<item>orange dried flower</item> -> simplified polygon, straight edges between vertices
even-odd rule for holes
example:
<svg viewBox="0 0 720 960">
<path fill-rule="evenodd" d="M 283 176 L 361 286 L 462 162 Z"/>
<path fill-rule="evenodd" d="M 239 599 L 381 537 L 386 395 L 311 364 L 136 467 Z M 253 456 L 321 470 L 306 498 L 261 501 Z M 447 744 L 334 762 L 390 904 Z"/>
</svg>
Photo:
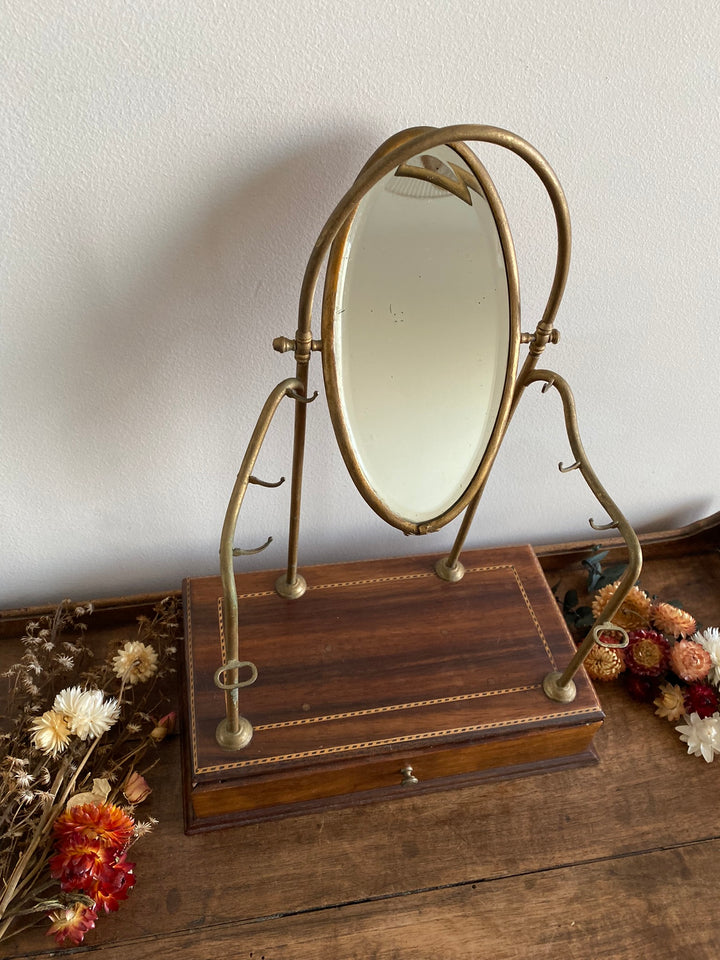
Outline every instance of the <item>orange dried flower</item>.
<svg viewBox="0 0 720 960">
<path fill-rule="evenodd" d="M 47 916 L 52 922 L 50 928 L 47 932 L 47 936 L 54 936 L 58 944 L 62 945 L 66 939 L 74 945 L 79 945 L 82 941 L 86 932 L 94 928 L 97 915 L 95 907 L 89 907 L 81 902 L 77 902 L 67 907 L 52 912 Z"/>
<path fill-rule="evenodd" d="M 584 663 L 589 677 L 594 680 L 605 682 L 615 680 L 625 668 L 624 661 L 618 650 L 602 646 L 596 643 L 590 651 Z"/>
<path fill-rule="evenodd" d="M 677 638 L 685 637 L 694 633 L 696 629 L 696 621 L 689 613 L 667 603 L 658 602 L 652 605 L 651 620 L 655 627 L 667 635 Z"/>
<path fill-rule="evenodd" d="M 53 828 L 58 847 L 62 847 L 64 839 L 74 835 L 93 840 L 97 840 L 101 845 L 120 850 L 126 847 L 133 835 L 134 821 L 118 807 L 113 804 L 106 803 L 100 804 L 91 803 L 72 807 L 58 817 Z"/>
<path fill-rule="evenodd" d="M 710 654 L 698 643 L 691 640 L 681 640 L 673 645 L 670 655 L 670 665 L 672 669 L 680 678 L 689 683 L 704 679 L 710 670 L 712 663 Z"/>
<path fill-rule="evenodd" d="M 626 629 L 635 629 L 647 625 L 649 619 L 652 603 L 648 595 L 637 586 L 633 586 L 612 618 L 613 623 Z M 592 609 L 593 617 L 598 620 L 614 595 L 619 585 L 620 579 L 604 587 L 596 593 L 592 603 Z"/>
<path fill-rule="evenodd" d="M 105 803 L 90 803 L 73 807 L 62 814 L 54 824 L 56 854 L 50 859 L 51 875 L 60 880 L 61 889 L 66 892 L 78 891 L 90 898 L 97 908 L 101 907 L 107 912 L 117 910 L 120 901 L 126 899 L 129 891 L 135 883 L 134 864 L 127 862 L 124 851 L 134 833 L 134 821 L 117 806 Z"/>
</svg>

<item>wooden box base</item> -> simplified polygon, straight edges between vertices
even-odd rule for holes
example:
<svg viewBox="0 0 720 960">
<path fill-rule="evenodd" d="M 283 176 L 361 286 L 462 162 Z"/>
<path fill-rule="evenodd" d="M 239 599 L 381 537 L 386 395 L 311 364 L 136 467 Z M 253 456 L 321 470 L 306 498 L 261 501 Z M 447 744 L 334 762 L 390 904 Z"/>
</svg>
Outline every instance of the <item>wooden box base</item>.
<svg viewBox="0 0 720 960">
<path fill-rule="evenodd" d="M 224 660 L 219 577 L 185 580 L 185 713 L 184 784 L 187 832 L 286 816 L 317 809 L 410 795 L 409 791 L 447 789 L 488 776 L 505 776 L 586 761 L 592 757 L 591 742 L 604 716 L 584 670 L 576 677 L 577 697 L 570 705 L 549 701 L 541 689 L 547 672 L 565 667 L 575 649 L 531 546 L 468 552 L 462 556 L 467 572 L 459 583 L 442 582 L 433 571 L 434 558 L 420 557 L 318 566 L 302 570 L 309 588 L 299 600 L 280 599 L 272 588 L 279 571 L 237 575 L 241 658 L 255 662 L 259 672 L 257 683 L 240 691 L 240 712 L 252 722 L 255 736 L 245 749 L 233 753 L 217 745 L 214 732 L 224 713 L 224 696 L 213 684 L 213 674 Z"/>
</svg>

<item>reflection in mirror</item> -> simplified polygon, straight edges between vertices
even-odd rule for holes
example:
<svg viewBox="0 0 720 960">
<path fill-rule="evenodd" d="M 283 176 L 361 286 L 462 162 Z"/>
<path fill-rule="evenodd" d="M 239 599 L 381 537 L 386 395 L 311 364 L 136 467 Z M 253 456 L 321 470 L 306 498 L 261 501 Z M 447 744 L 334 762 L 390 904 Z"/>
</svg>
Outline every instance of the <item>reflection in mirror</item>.
<svg viewBox="0 0 720 960">
<path fill-rule="evenodd" d="M 363 495 L 393 523 L 392 517 L 418 525 L 443 515 L 463 496 L 479 469 L 495 427 L 514 355 L 508 268 L 496 217 L 475 174 L 454 149 L 441 145 L 415 157 L 389 173 L 365 194 L 335 245 L 328 272 L 323 333 L 323 353 L 329 392 L 336 392 L 338 403 L 333 420 L 343 454 Z"/>
</svg>

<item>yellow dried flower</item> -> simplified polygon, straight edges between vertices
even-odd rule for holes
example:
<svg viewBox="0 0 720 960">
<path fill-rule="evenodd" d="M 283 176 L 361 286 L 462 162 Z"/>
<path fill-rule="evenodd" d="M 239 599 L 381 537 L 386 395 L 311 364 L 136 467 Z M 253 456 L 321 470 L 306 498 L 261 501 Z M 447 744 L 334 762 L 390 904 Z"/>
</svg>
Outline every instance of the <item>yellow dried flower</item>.
<svg viewBox="0 0 720 960">
<path fill-rule="evenodd" d="M 662 632 L 675 638 L 688 636 L 696 631 L 696 621 L 689 613 L 667 603 L 658 602 L 652 605 L 651 618 L 654 626 Z"/>
<path fill-rule="evenodd" d="M 157 672 L 157 665 L 158 655 L 152 646 L 146 645 L 138 641 L 128 641 L 113 659 L 112 664 L 115 674 L 124 682 L 133 685 L 147 680 Z"/>
<path fill-rule="evenodd" d="M 623 659 L 616 649 L 605 647 L 596 643 L 590 651 L 584 663 L 588 675 L 591 679 L 604 682 L 616 679 L 625 668 Z"/>
<path fill-rule="evenodd" d="M 685 712 L 684 703 L 684 694 L 680 686 L 668 683 L 661 684 L 659 696 L 652 701 L 657 708 L 655 711 L 656 715 L 669 721 L 674 722 L 681 718 Z"/>
<path fill-rule="evenodd" d="M 70 738 L 70 730 L 63 713 L 55 710 L 48 710 L 32 722 L 33 740 L 35 747 L 44 753 L 55 756 L 64 751 Z"/>
<path fill-rule="evenodd" d="M 636 629 L 647 625 L 650 615 L 652 602 L 648 595 L 637 586 L 633 586 L 617 611 L 612 618 L 613 623 L 626 629 Z M 620 580 L 604 587 L 596 593 L 592 603 L 592 610 L 595 620 L 599 619 L 619 586 Z"/>
</svg>

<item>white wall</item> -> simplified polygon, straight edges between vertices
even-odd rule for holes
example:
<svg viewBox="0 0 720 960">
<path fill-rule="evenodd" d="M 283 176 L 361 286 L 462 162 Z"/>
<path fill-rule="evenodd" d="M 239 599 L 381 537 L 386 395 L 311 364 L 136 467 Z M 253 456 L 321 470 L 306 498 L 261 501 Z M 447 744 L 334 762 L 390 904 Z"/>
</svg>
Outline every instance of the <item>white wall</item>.
<svg viewBox="0 0 720 960">
<path fill-rule="evenodd" d="M 720 508 L 717 410 L 720 192 L 719 5 L 713 2 L 499 0 L 389 3 L 384 0 L 195 0 L 4 0 L 0 31 L 3 73 L 2 324 L 0 351 L 0 606 L 176 588 L 184 576 L 214 573 L 224 508 L 256 415 L 269 389 L 295 366 L 269 348 L 274 335 L 294 335 L 300 279 L 308 253 L 325 218 L 369 154 L 389 133 L 412 124 L 491 123 L 512 129 L 534 143 L 551 162 L 566 189 L 574 225 L 574 261 L 557 324 L 564 338 L 546 359 L 574 385 L 585 444 L 593 465 L 631 521 L 642 530 L 683 523 Z M 577 475 L 560 476 L 555 465 L 568 457 L 559 402 L 536 391 L 526 397 L 502 451 L 472 533 L 471 545 L 590 536 L 586 517 L 604 518 Z M 311 408 L 301 556 L 305 562 L 445 549 L 456 526 L 427 540 L 406 539 L 374 518 L 347 479 L 320 401 Z M 519 162 L 483 153 L 506 202 L 520 258 L 525 330 L 533 327 L 545 299 L 554 238 L 545 195 Z M 237 542 L 251 547 L 272 533 L 276 542 L 254 565 L 283 565 L 288 492 L 252 489 L 246 502 Z M 257 472 L 271 479 L 289 470 L 290 409 L 277 421 Z"/>
</svg>

